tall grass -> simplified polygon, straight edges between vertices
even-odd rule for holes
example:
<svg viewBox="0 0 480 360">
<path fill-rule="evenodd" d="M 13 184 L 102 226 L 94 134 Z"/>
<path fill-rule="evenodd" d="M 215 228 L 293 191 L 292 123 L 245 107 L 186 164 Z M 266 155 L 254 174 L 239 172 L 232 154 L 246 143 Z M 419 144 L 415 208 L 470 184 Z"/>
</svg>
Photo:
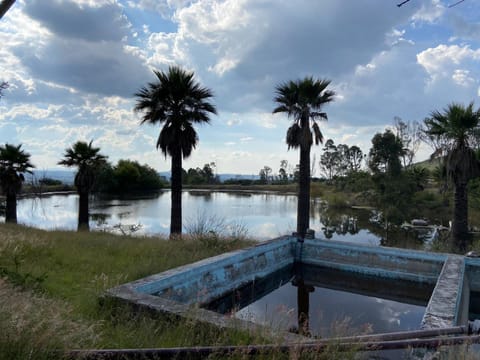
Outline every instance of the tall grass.
<svg viewBox="0 0 480 360">
<path fill-rule="evenodd" d="M 160 237 L 141 238 L 98 233 L 81 233 L 62 231 L 45 231 L 12 225 L 0 224 L 0 265 L 4 278 L 0 280 L 0 359 L 61 359 L 67 349 L 88 348 L 139 348 L 260 344 L 275 341 L 281 344 L 281 338 L 272 340 L 270 333 L 248 332 L 238 329 L 225 329 L 187 319 L 157 316 L 139 311 L 131 311 L 130 306 L 102 298 L 104 290 L 116 285 L 204 258 L 253 244 L 246 240 L 224 241 L 221 247 L 200 241 L 192 236 L 185 236 L 175 241 L 170 241 Z M 338 351 L 334 342 L 323 353 L 294 351 L 286 355 L 280 352 L 267 353 L 257 358 L 272 359 L 349 359 L 358 358 L 354 348 L 350 352 Z M 234 358 L 246 358 L 246 354 L 238 353 Z"/>
<path fill-rule="evenodd" d="M 74 348 L 80 348 L 84 346 L 95 346 L 97 337 L 94 326 L 81 321 L 72 319 L 72 309 L 63 301 L 50 299 L 44 296 L 40 296 L 28 291 L 23 291 L 13 287 L 4 280 L 0 279 L 0 359 L 10 360 L 15 359 L 57 359 L 62 358 L 65 351 Z"/>
<path fill-rule="evenodd" d="M 114 312 L 112 306 L 99 306 L 99 299 L 105 290 L 113 286 L 221 253 L 253 244 L 247 240 L 225 241 L 221 248 L 209 247 L 187 235 L 175 241 L 169 241 L 161 237 L 139 237 L 118 236 L 105 233 L 80 233 L 64 231 L 46 231 L 19 226 L 0 224 L 0 269 L 7 280 L 53 301 L 63 301 L 72 309 L 67 317 L 73 321 L 78 319 L 94 324 L 98 335 L 98 347 L 141 347 L 145 346 L 186 345 L 195 337 L 182 337 L 178 334 L 189 334 L 181 323 L 165 323 L 165 319 L 153 319 L 147 316 L 131 314 L 124 309 Z M 4 319 L 0 319 L 0 328 L 2 328 Z"/>
</svg>

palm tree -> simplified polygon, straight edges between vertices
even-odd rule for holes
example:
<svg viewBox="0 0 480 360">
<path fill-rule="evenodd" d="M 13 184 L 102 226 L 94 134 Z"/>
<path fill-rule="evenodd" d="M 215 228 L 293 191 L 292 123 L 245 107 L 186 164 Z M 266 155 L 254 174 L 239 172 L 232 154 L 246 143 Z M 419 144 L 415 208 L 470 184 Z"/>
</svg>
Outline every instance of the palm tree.
<svg viewBox="0 0 480 360">
<path fill-rule="evenodd" d="M 23 173 L 32 173 L 31 170 L 35 166 L 30 163 L 30 154 L 25 152 L 21 148 L 21 144 L 17 146 L 9 144 L 5 144 L 5 146 L 0 146 L 0 185 L 4 194 L 6 197 L 6 213 L 5 222 L 17 223 L 17 213 L 16 209 L 17 203 L 17 195 L 20 191 L 23 183 L 25 179 Z"/>
<path fill-rule="evenodd" d="M 430 117 L 424 120 L 426 127 L 425 131 L 428 136 L 438 137 L 442 137 L 450 141 L 446 150 L 445 165 L 446 171 L 448 178 L 452 180 L 454 184 L 454 202 L 452 232 L 452 237 L 455 244 L 461 248 L 465 246 L 465 243 L 468 238 L 468 198 L 467 187 L 468 181 L 480 175 L 480 167 L 474 150 L 471 145 L 477 132 L 480 118 L 480 110 L 474 110 L 472 101 L 466 108 L 463 104 L 454 103 L 450 104 L 443 112 L 433 111 Z"/>
<path fill-rule="evenodd" d="M 2 18 L 9 9 L 15 2 L 15 0 L 4 0 L 0 2 L 0 19 Z"/>
<path fill-rule="evenodd" d="M 336 92 L 326 89 L 330 82 L 329 80 L 316 80 L 311 77 L 307 77 L 302 80 L 285 82 L 276 87 L 276 96 L 274 100 L 278 105 L 273 111 L 273 113 L 286 113 L 288 117 L 293 119 L 293 123 L 287 131 L 286 142 L 289 148 L 300 148 L 300 166 L 298 199 L 297 218 L 297 232 L 300 239 L 304 239 L 306 231 L 309 227 L 310 183 L 310 150 L 314 140 L 316 145 L 323 143 L 323 136 L 318 125 L 317 120 L 327 120 L 327 114 L 321 111 L 325 104 L 332 101 Z"/>
<path fill-rule="evenodd" d="M 105 166 L 107 157 L 99 153 L 100 149 L 92 146 L 92 141 L 89 143 L 78 141 L 70 148 L 66 149 L 62 160 L 58 162 L 59 165 L 63 165 L 69 167 L 77 167 L 78 169 L 74 181 L 79 197 L 78 226 L 78 230 L 89 231 L 89 196 L 101 167 Z"/>
<path fill-rule="evenodd" d="M 201 87 L 194 79 L 194 72 L 187 72 L 178 67 L 174 66 L 169 68 L 168 72 L 154 71 L 158 81 L 149 83 L 146 87 L 142 87 L 136 94 L 137 102 L 134 108 L 135 112 L 143 112 L 142 124 L 163 124 L 155 147 L 160 148 L 165 157 L 171 155 L 171 218 L 170 235 L 181 234 L 182 228 L 182 204 L 181 200 L 182 184 L 182 159 L 190 156 L 198 141 L 198 136 L 192 124 L 199 123 L 210 123 L 209 114 L 216 114 L 216 108 L 207 100 L 214 95 L 209 89 Z"/>
</svg>

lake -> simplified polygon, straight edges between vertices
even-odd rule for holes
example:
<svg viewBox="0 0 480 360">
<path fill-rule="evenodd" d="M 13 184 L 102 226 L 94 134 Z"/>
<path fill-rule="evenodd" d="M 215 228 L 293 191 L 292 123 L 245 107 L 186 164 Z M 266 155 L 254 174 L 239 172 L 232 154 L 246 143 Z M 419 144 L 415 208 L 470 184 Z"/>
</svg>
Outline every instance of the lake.
<svg viewBox="0 0 480 360">
<path fill-rule="evenodd" d="M 183 223 L 186 231 L 204 225 L 218 233 L 240 232 L 247 231 L 250 237 L 260 240 L 264 240 L 292 233 L 296 226 L 297 196 L 273 193 L 229 192 L 214 192 L 199 190 L 187 190 L 182 193 L 183 215 Z M 352 209 L 337 211 L 329 209 L 326 203 L 314 198 L 311 202 L 311 212 L 310 227 L 314 229 L 317 237 L 324 237 L 334 240 L 354 242 L 364 244 L 413 248 L 424 248 L 425 243 L 429 243 L 430 233 L 421 233 L 409 231 L 388 232 L 375 221 L 375 213 L 370 210 Z M 119 225 L 125 232 L 129 232 L 130 226 L 135 225 L 135 234 L 142 235 L 169 234 L 170 221 L 170 191 L 165 191 L 147 196 L 128 198 L 115 198 L 99 196 L 92 197 L 90 204 L 91 230 L 108 230 L 120 232 Z M 40 197 L 19 199 L 17 208 L 18 222 L 30 226 L 46 229 L 76 229 L 77 223 L 78 196 L 74 194 L 60 194 Z"/>
</svg>

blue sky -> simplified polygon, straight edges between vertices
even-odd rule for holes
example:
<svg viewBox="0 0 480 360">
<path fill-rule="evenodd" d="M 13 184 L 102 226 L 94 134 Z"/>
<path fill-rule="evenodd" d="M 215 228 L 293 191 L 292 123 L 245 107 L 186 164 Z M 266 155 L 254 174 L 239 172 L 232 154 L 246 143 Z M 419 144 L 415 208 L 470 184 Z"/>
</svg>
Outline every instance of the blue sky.
<svg viewBox="0 0 480 360">
<path fill-rule="evenodd" d="M 78 140 L 93 141 L 114 164 L 120 158 L 134 159 L 163 171 L 170 169 L 170 163 L 155 148 L 159 127 L 140 125 L 140 117 L 132 111 L 135 101 L 133 94 L 146 83 L 154 80 L 152 69 L 164 70 L 175 64 L 195 72 L 197 81 L 213 90 L 218 113 L 209 125 L 198 127 L 200 141 L 192 156 L 184 162 L 184 168 L 195 167 L 215 161 L 219 173 L 257 174 L 265 164 L 277 172 L 282 158 L 294 165 L 298 162 L 298 152 L 287 149 L 284 136 L 291 121 L 281 114 L 272 115 L 275 86 L 282 82 L 310 76 L 330 79 L 332 89 L 338 93 L 335 101 L 325 107 L 329 120 L 320 124 L 324 136 L 340 143 L 360 146 L 366 153 L 370 149 L 372 136 L 392 126 L 395 115 L 406 121 L 422 121 L 433 110 L 442 109 L 453 101 L 480 105 L 480 2 L 468 0 L 450 9 L 451 0 L 412 0 L 400 8 L 396 6 L 399 0 L 196 0 L 145 0 L 135 1 L 113 0 L 18 0 L 0 22 L 0 80 L 10 82 L 10 87 L 0 101 L 0 143 L 23 143 L 38 170 L 58 168 L 57 163 L 65 149 Z M 424 160 L 431 150 L 422 146 L 416 160 Z M 322 152 L 320 146 L 312 150 L 318 160 Z"/>
</svg>

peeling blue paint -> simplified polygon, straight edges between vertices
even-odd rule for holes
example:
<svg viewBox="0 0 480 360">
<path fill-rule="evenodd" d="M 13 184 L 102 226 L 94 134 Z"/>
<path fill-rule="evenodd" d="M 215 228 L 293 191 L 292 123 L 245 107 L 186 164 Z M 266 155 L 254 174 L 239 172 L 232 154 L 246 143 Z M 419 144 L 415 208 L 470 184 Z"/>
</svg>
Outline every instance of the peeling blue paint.
<svg viewBox="0 0 480 360">
<path fill-rule="evenodd" d="M 465 321 L 465 311 L 468 316 L 468 297 L 470 289 L 480 289 L 480 259 L 473 259 L 445 254 L 356 244 L 315 239 L 307 239 L 300 244 L 294 236 L 284 236 L 252 247 L 224 254 L 131 282 L 109 290 L 107 294 L 124 300 L 178 314 L 187 314 L 189 306 L 207 303 L 255 279 L 262 278 L 284 267 L 297 263 L 320 266 L 376 276 L 384 278 L 436 284 L 422 323 L 422 327 L 431 328 L 456 325 Z M 202 309 L 202 320 L 224 325 L 227 320 L 218 316 L 209 316 L 214 320 L 209 320 Z M 446 302 L 445 295 L 449 298 L 448 305 L 442 306 Z M 438 314 L 443 310 L 446 314 Z"/>
</svg>

